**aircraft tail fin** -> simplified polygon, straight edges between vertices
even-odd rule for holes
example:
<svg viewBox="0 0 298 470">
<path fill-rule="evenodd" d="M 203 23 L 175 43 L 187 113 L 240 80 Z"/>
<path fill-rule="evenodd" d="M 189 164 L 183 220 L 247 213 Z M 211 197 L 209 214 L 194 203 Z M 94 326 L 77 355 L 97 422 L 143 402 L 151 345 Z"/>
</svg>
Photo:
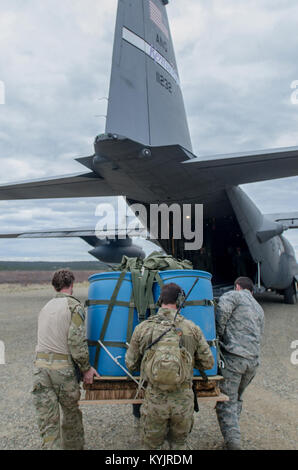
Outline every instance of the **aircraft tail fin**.
<svg viewBox="0 0 298 470">
<path fill-rule="evenodd" d="M 106 128 L 106 133 L 122 135 L 148 146 L 160 146 L 174 144 L 178 144 L 191 151 L 192 147 L 186 116 L 171 34 L 166 9 L 169 0 L 120 0 L 118 4 L 117 20 L 116 24 L 108 109 Z"/>
</svg>

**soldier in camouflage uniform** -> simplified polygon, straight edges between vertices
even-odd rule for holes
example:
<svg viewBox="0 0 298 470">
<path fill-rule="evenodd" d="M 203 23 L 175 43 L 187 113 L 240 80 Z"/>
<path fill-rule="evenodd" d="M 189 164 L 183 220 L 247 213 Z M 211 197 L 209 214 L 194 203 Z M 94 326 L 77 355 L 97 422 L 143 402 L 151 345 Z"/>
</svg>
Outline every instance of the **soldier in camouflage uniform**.
<svg viewBox="0 0 298 470">
<path fill-rule="evenodd" d="M 235 282 L 235 290 L 227 292 L 220 298 L 216 314 L 217 333 L 219 338 L 222 352 L 224 357 L 225 367 L 221 370 L 224 380 L 221 386 L 221 391 L 230 397 L 228 402 L 218 402 L 216 406 L 217 417 L 224 440 L 226 450 L 241 450 L 241 438 L 239 422 L 242 406 L 242 394 L 255 376 L 259 362 L 261 338 L 264 330 L 264 311 L 253 296 L 253 283 L 248 277 L 240 277 Z"/>
<path fill-rule="evenodd" d="M 188 435 L 191 431 L 193 423 L 194 403 L 194 398 L 192 387 L 193 367 L 205 369 L 211 369 L 215 363 L 210 349 L 199 327 L 181 315 L 177 315 L 175 325 L 179 330 L 181 337 L 181 344 L 188 352 L 190 360 L 189 374 L 183 383 L 172 391 L 161 390 L 156 384 L 154 385 L 148 381 L 144 402 L 141 408 L 141 430 L 144 443 L 147 449 L 162 449 L 165 439 L 169 441 L 171 449 L 180 450 L 186 449 L 186 442 Z M 141 323 L 135 329 L 125 359 L 127 367 L 132 371 L 139 371 L 145 365 L 143 359 L 146 347 L 152 343 L 153 330 L 159 336 L 158 327 L 162 322 L 173 322 L 177 309 L 177 300 L 182 289 L 176 284 L 172 283 L 164 286 L 161 293 L 161 307 L 156 315 Z"/>
<path fill-rule="evenodd" d="M 92 383 L 94 375 L 99 375 L 89 364 L 89 356 L 84 324 L 85 312 L 79 300 L 72 296 L 74 277 L 70 271 L 60 270 L 54 274 L 52 283 L 57 293 L 54 299 L 48 302 L 39 314 L 38 323 L 38 338 L 36 350 L 36 358 L 34 371 L 33 400 L 37 413 L 43 449 L 56 449 L 79 450 L 83 449 L 84 443 L 84 432 L 82 420 L 82 414 L 78 406 L 80 395 L 79 383 L 75 367 L 82 372 L 85 383 Z M 63 413 L 62 425 L 60 431 L 60 415 L 59 404 Z"/>
</svg>

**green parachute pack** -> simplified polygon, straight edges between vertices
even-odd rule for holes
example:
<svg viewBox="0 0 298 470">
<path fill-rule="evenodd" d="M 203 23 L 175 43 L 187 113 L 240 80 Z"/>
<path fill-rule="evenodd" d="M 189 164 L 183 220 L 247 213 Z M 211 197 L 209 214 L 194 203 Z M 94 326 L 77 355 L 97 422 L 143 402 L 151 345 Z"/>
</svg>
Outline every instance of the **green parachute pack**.
<svg viewBox="0 0 298 470">
<path fill-rule="evenodd" d="M 114 270 L 125 272 L 131 272 L 132 278 L 134 304 L 138 312 L 139 322 L 145 320 L 147 311 L 150 310 L 150 315 L 155 315 L 157 308 L 153 296 L 153 286 L 154 282 L 158 282 L 161 288 L 163 285 L 163 281 L 159 275 L 159 271 L 170 270 L 192 270 L 193 266 L 191 262 L 187 260 L 182 260 L 176 259 L 172 256 L 158 252 L 153 252 L 148 257 L 143 260 L 139 258 L 130 258 L 126 256 L 123 256 L 121 264 Z"/>
</svg>

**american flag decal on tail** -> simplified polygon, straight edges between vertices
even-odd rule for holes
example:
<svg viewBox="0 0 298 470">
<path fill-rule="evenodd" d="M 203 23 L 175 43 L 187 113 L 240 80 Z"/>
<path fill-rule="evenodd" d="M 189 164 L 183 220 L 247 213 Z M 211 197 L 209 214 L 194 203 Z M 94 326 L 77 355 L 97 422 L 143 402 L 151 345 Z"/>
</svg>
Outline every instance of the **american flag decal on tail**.
<svg viewBox="0 0 298 470">
<path fill-rule="evenodd" d="M 169 38 L 169 32 L 163 21 L 163 16 L 161 11 L 157 6 L 152 0 L 149 0 L 150 12 L 150 18 L 159 28 L 167 38 L 168 40 Z"/>
</svg>

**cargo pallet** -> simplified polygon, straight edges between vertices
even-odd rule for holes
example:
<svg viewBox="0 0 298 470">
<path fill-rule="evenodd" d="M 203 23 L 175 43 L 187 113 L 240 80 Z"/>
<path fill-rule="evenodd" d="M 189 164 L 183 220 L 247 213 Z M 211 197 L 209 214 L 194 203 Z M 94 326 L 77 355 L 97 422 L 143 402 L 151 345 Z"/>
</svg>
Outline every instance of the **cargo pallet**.
<svg viewBox="0 0 298 470">
<path fill-rule="evenodd" d="M 79 405 L 93 405 L 116 404 L 143 404 L 144 390 L 141 390 L 138 397 L 136 399 L 137 390 L 138 386 L 133 380 L 127 377 L 113 377 L 103 376 L 105 377 L 95 378 L 94 383 L 89 385 L 84 383 L 83 387 L 85 391 L 85 398 L 79 401 Z M 220 392 L 219 383 L 224 377 L 218 375 L 216 376 L 209 376 L 207 382 L 201 377 L 193 377 L 196 392 L 199 403 L 211 402 L 215 403 L 218 402 L 229 401 L 228 397 Z M 140 377 L 136 377 L 137 381 Z"/>
</svg>

